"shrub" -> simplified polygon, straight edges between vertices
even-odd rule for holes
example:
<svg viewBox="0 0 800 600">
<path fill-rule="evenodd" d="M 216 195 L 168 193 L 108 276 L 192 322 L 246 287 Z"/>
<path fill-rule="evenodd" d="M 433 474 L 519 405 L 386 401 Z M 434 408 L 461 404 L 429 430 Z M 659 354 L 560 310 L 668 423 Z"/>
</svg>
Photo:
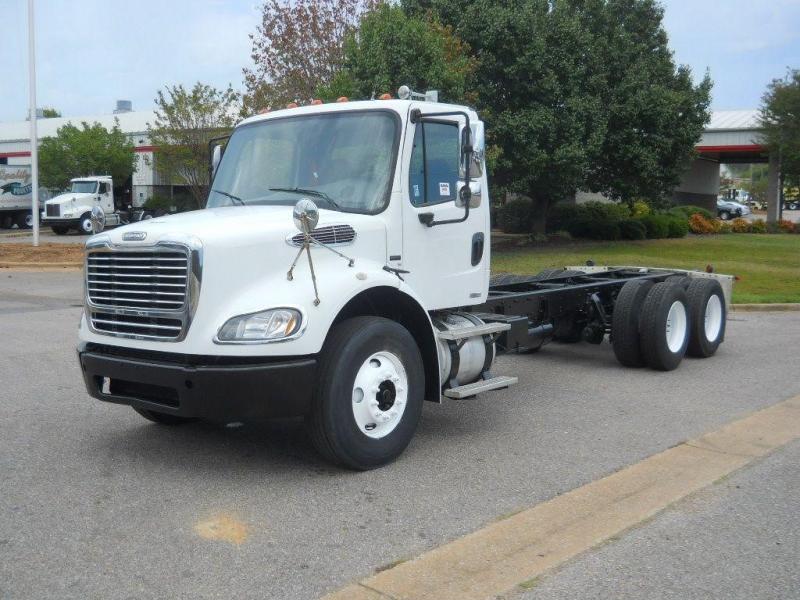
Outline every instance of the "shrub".
<svg viewBox="0 0 800 600">
<path fill-rule="evenodd" d="M 716 217 L 708 210 L 701 207 L 696 206 L 692 205 L 681 205 L 673 207 L 669 212 L 679 211 L 685 215 L 688 218 L 695 214 L 700 214 L 705 218 L 711 220 Z"/>
<path fill-rule="evenodd" d="M 797 232 L 798 228 L 794 222 L 786 220 L 780 220 L 778 223 L 778 230 L 783 233 L 792 233 Z"/>
<path fill-rule="evenodd" d="M 766 222 L 762 219 L 756 219 L 750 223 L 750 233 L 766 233 L 767 231 Z"/>
<path fill-rule="evenodd" d="M 668 228 L 668 238 L 683 238 L 689 233 L 689 226 L 688 222 L 685 218 L 672 216 L 667 220 Z"/>
<path fill-rule="evenodd" d="M 717 232 L 719 229 L 718 221 L 709 219 L 698 213 L 689 216 L 688 226 L 691 231 L 696 234 L 709 234 Z"/>
<path fill-rule="evenodd" d="M 509 200 L 498 211 L 498 219 L 501 230 L 506 233 L 527 233 L 531 231 L 533 222 L 532 210 L 533 206 L 532 200 L 528 198 L 520 197 Z"/>
<path fill-rule="evenodd" d="M 668 215 L 660 214 L 648 214 L 638 220 L 645 226 L 647 237 L 649 239 L 660 239 L 667 238 L 669 234 L 669 222 L 670 218 Z"/>
<path fill-rule="evenodd" d="M 731 223 L 731 228 L 734 233 L 749 233 L 751 230 L 751 224 L 746 219 L 740 218 L 735 218 Z"/>
<path fill-rule="evenodd" d="M 627 240 L 642 240 L 647 238 L 647 230 L 645 225 L 639 220 L 631 218 L 620 221 L 619 226 L 621 238 Z"/>
<path fill-rule="evenodd" d="M 619 222 L 627 216 L 628 208 L 619 204 L 596 202 L 589 202 L 582 204 L 557 204 L 548 212 L 547 226 L 548 232 L 563 230 L 569 232 L 572 237 L 602 240 L 616 240 L 620 238 Z"/>
<path fill-rule="evenodd" d="M 730 223 L 731 222 L 719 222 L 718 226 L 717 233 L 724 234 L 728 234 L 732 233 L 732 227 Z"/>
<path fill-rule="evenodd" d="M 641 217 L 647 215 L 651 213 L 651 209 L 648 203 L 642 200 L 636 200 L 633 204 L 631 212 L 631 216 L 635 218 Z"/>
</svg>

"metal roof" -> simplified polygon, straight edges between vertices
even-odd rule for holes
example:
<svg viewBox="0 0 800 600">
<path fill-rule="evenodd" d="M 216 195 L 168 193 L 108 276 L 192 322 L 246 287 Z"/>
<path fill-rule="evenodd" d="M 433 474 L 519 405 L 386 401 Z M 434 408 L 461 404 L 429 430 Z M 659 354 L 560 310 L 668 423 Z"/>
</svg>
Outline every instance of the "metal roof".
<svg viewBox="0 0 800 600">
<path fill-rule="evenodd" d="M 82 122 L 92 124 L 97 122 L 107 129 L 111 129 L 118 118 L 120 128 L 125 134 L 146 133 L 148 122 L 153 123 L 155 119 L 154 111 L 136 111 L 116 114 L 111 114 L 73 117 L 39 118 L 37 122 L 38 136 L 42 138 L 55 136 L 59 128 L 69 123 L 79 127 Z M 0 142 L 8 142 L 29 141 L 30 137 L 29 121 L 0 123 Z"/>
<path fill-rule="evenodd" d="M 755 109 L 747 110 L 713 111 L 709 122 L 705 129 L 706 131 L 723 130 L 756 130 L 760 129 L 759 122 L 759 111 Z"/>
</svg>

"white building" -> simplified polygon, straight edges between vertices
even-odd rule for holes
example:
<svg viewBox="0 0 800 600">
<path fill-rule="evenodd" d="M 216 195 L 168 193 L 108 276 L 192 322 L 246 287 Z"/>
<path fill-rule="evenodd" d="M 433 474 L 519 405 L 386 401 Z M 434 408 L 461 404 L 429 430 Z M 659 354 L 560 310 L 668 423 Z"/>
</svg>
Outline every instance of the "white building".
<svg viewBox="0 0 800 600">
<path fill-rule="evenodd" d="M 72 117 L 38 118 L 38 134 L 40 139 L 55 136 L 59 128 L 70 123 L 80 128 L 82 121 L 91 124 L 96 122 L 110 130 L 117 120 L 120 128 L 129 138 L 135 147 L 136 159 L 136 169 L 129 181 L 114 182 L 116 194 L 120 194 L 123 204 L 132 201 L 135 206 L 140 206 L 155 194 L 169 197 L 173 195 L 188 192 L 183 186 L 171 185 L 153 168 L 154 160 L 153 154 L 154 148 L 150 143 L 147 134 L 147 124 L 155 122 L 155 114 L 151 111 L 131 111 L 129 102 L 119 100 L 116 112 L 109 114 Z M 0 165 L 30 165 L 30 126 L 28 120 L 17 122 L 0 122 Z M 88 173 L 75 173 L 74 176 L 92 175 Z"/>
</svg>

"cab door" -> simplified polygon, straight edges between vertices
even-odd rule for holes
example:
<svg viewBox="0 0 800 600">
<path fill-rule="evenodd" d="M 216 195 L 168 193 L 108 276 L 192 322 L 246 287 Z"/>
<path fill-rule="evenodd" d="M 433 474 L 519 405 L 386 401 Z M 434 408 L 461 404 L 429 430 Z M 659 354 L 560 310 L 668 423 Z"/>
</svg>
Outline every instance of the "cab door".
<svg viewBox="0 0 800 600">
<path fill-rule="evenodd" d="M 479 304 L 485 300 L 488 288 L 489 266 L 488 232 L 489 228 L 488 198 L 482 198 L 480 192 L 485 190 L 485 175 L 481 172 L 471 187 L 479 193 L 471 198 L 469 216 L 464 221 L 465 209 L 458 192 L 466 183 L 463 178 L 462 147 L 466 117 L 459 115 L 438 115 L 434 113 L 448 112 L 445 108 L 427 103 L 418 106 L 422 111 L 422 119 L 408 120 L 403 157 L 403 245 L 402 268 L 410 272 L 403 277 L 421 298 L 428 310 Z M 450 223 L 437 224 L 443 221 L 454 221 Z"/>
<path fill-rule="evenodd" d="M 110 182 L 100 181 L 98 187 L 98 203 L 105 213 L 108 214 L 114 212 L 113 195 L 112 187 Z"/>
</svg>

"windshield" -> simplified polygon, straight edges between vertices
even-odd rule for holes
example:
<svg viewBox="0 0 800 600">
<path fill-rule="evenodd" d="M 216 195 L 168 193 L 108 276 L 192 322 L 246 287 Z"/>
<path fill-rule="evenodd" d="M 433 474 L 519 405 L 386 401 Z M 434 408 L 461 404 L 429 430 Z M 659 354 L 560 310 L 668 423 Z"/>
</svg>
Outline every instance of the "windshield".
<svg viewBox="0 0 800 600">
<path fill-rule="evenodd" d="M 71 186 L 70 193 L 95 193 L 97 186 L 97 182 L 93 181 L 72 181 Z"/>
<path fill-rule="evenodd" d="M 371 214 L 382 211 L 388 202 L 398 135 L 397 119 L 388 111 L 340 112 L 269 120 L 242 127 L 235 132 L 229 141 L 209 195 L 207 207 L 214 207 L 240 204 L 255 205 L 294 205 L 303 196 L 309 197 L 322 208 Z"/>
</svg>

